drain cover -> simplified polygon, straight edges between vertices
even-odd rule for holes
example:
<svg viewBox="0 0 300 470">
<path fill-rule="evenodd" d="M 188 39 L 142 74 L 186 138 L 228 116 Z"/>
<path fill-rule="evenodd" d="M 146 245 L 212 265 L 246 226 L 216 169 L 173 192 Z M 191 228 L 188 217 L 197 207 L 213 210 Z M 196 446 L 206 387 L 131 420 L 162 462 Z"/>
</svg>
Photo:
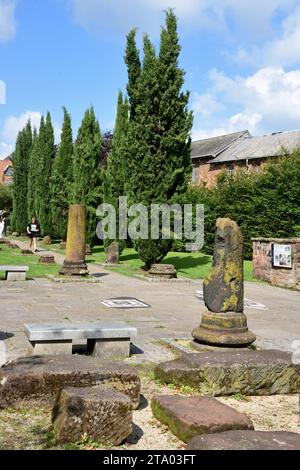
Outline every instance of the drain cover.
<svg viewBox="0 0 300 470">
<path fill-rule="evenodd" d="M 245 298 L 244 301 L 244 307 L 247 308 L 255 309 L 260 310 L 266 310 L 268 309 L 264 304 L 250 300 Z M 198 299 L 203 301 L 203 291 L 198 290 L 195 294 Z"/>
<path fill-rule="evenodd" d="M 134 298 L 119 297 L 117 298 L 107 299 L 100 302 L 104 305 L 111 308 L 122 308 L 126 309 L 133 308 L 148 308 L 151 306 L 138 299 Z"/>
</svg>

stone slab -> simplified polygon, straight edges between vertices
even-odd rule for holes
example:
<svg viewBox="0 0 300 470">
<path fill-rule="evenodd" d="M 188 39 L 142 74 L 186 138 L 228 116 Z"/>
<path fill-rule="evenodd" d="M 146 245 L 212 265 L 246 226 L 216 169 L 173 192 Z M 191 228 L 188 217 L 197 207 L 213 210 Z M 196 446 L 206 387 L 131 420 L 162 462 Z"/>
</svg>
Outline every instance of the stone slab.
<svg viewBox="0 0 300 470">
<path fill-rule="evenodd" d="M 300 450 L 300 434 L 283 431 L 227 431 L 220 433 L 194 437 L 189 443 L 187 447 L 187 450 L 252 450 Z"/>
<path fill-rule="evenodd" d="M 0 265 L 0 269 L 1 271 L 18 272 L 26 272 L 30 269 L 29 268 L 28 266 L 20 266 L 4 265 Z"/>
<path fill-rule="evenodd" d="M 137 336 L 137 329 L 123 322 L 113 321 L 105 321 L 107 322 L 87 323 L 78 323 L 74 324 L 70 323 L 58 323 L 24 324 L 25 333 L 29 341 L 46 341 L 61 340 L 90 339 L 101 339 L 124 338 L 128 338 Z"/>
<path fill-rule="evenodd" d="M 109 359 L 113 360 L 118 359 L 124 359 L 130 356 L 130 338 L 126 338 L 122 340 L 113 340 L 115 339 L 109 340 L 106 339 L 102 340 L 94 340 L 89 339 L 87 342 L 87 349 L 92 355 L 96 357 L 100 357 L 104 359 Z"/>
<path fill-rule="evenodd" d="M 130 399 L 125 395 L 115 390 L 106 390 L 100 386 L 96 387 L 79 388 L 69 387 L 62 389 L 58 395 L 57 400 L 52 413 L 52 421 L 57 442 L 62 443 L 79 441 L 84 433 L 88 438 L 103 445 L 120 445 L 132 432 L 132 405 Z"/>
<path fill-rule="evenodd" d="M 7 364 L 0 369 L 0 401 L 10 404 L 21 399 L 30 398 L 44 398 L 52 401 L 54 396 L 65 386 L 83 387 L 101 385 L 107 388 L 113 388 L 127 395 L 131 400 L 135 409 L 139 406 L 140 394 L 140 381 L 139 377 L 133 368 L 123 363 L 117 362 L 111 362 L 88 356 L 74 355 L 68 356 L 38 356 L 22 358 Z"/>
<path fill-rule="evenodd" d="M 29 353 L 30 356 L 41 355 L 63 355 L 72 354 L 72 340 L 67 341 L 67 340 L 60 341 L 56 339 L 55 341 L 47 342 L 43 341 L 37 342 L 30 342 Z"/>
<path fill-rule="evenodd" d="M 254 430 L 253 422 L 247 416 L 224 404 L 213 398 L 195 396 L 191 397 L 171 395 L 167 396 L 157 396 L 152 399 L 151 406 L 153 414 L 158 420 L 169 427 L 172 433 L 179 437 L 182 441 L 187 442 L 195 436 L 202 434 L 216 433 L 229 430 Z"/>
<path fill-rule="evenodd" d="M 199 353 L 184 354 L 178 359 L 160 364 L 155 369 L 155 378 L 165 383 L 172 383 L 178 385 L 190 385 L 203 395 L 220 396 L 232 395 L 238 393 L 246 395 L 267 395 L 300 393 L 300 364 L 292 363 L 292 353 L 275 350 L 242 351 L 233 350 L 231 351 L 214 351 Z"/>
</svg>

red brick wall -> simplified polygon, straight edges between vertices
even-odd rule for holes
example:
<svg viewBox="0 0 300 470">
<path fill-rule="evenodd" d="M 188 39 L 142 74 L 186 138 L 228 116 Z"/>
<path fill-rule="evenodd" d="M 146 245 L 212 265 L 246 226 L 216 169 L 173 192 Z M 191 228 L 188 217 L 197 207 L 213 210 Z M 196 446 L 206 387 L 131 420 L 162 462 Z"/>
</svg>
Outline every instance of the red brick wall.
<svg viewBox="0 0 300 470">
<path fill-rule="evenodd" d="M 300 290 L 300 239 L 253 239 L 253 275 L 258 279 L 264 280 L 269 282 L 273 285 L 292 288 Z M 273 267 L 272 262 L 272 247 L 273 243 L 280 244 L 288 244 L 292 245 L 292 269 L 287 268 Z"/>
</svg>

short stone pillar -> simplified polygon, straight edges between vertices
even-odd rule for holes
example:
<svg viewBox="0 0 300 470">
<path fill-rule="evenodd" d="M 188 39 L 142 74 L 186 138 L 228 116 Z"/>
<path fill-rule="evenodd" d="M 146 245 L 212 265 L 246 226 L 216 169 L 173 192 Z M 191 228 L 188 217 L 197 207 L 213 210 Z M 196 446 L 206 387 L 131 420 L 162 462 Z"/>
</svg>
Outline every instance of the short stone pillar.
<svg viewBox="0 0 300 470">
<path fill-rule="evenodd" d="M 105 248 L 106 262 L 108 264 L 119 264 L 120 252 L 120 247 L 119 242 L 115 240 L 110 245 Z"/>
<path fill-rule="evenodd" d="M 85 261 L 86 245 L 86 209 L 84 205 L 72 205 L 69 207 L 68 226 L 67 236 L 66 257 L 59 274 L 72 276 L 73 275 L 88 275 L 88 269 Z"/>
<path fill-rule="evenodd" d="M 256 338 L 254 334 L 248 330 L 247 323 L 247 319 L 244 313 L 244 285 L 243 262 L 243 238 L 240 230 L 237 224 L 229 218 L 217 219 L 213 264 L 210 272 L 208 276 L 204 281 L 203 286 L 204 302 L 208 310 L 203 314 L 202 318 L 201 325 L 192 332 L 192 336 L 200 343 L 223 346 L 245 346 L 254 342 Z"/>
</svg>

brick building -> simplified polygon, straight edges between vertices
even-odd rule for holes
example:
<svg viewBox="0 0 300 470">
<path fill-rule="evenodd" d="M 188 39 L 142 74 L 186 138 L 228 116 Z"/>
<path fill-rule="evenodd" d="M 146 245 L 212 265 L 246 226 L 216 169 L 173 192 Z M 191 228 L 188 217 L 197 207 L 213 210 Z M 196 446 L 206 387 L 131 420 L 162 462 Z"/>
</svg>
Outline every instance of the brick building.
<svg viewBox="0 0 300 470">
<path fill-rule="evenodd" d="M 13 163 L 10 157 L 8 157 L 3 160 L 0 160 L 0 185 L 8 185 L 12 183 L 13 177 Z"/>
<path fill-rule="evenodd" d="M 300 147 L 300 131 L 292 131 L 276 133 L 264 136 L 254 137 L 246 130 L 243 131 L 192 142 L 192 151 L 191 155 L 193 167 L 193 183 L 198 184 L 203 183 L 209 187 L 213 186 L 216 182 L 217 177 L 220 173 L 225 171 L 231 174 L 241 168 L 245 168 L 258 171 L 265 162 L 270 158 L 278 156 L 285 150 L 290 152 Z"/>
</svg>

